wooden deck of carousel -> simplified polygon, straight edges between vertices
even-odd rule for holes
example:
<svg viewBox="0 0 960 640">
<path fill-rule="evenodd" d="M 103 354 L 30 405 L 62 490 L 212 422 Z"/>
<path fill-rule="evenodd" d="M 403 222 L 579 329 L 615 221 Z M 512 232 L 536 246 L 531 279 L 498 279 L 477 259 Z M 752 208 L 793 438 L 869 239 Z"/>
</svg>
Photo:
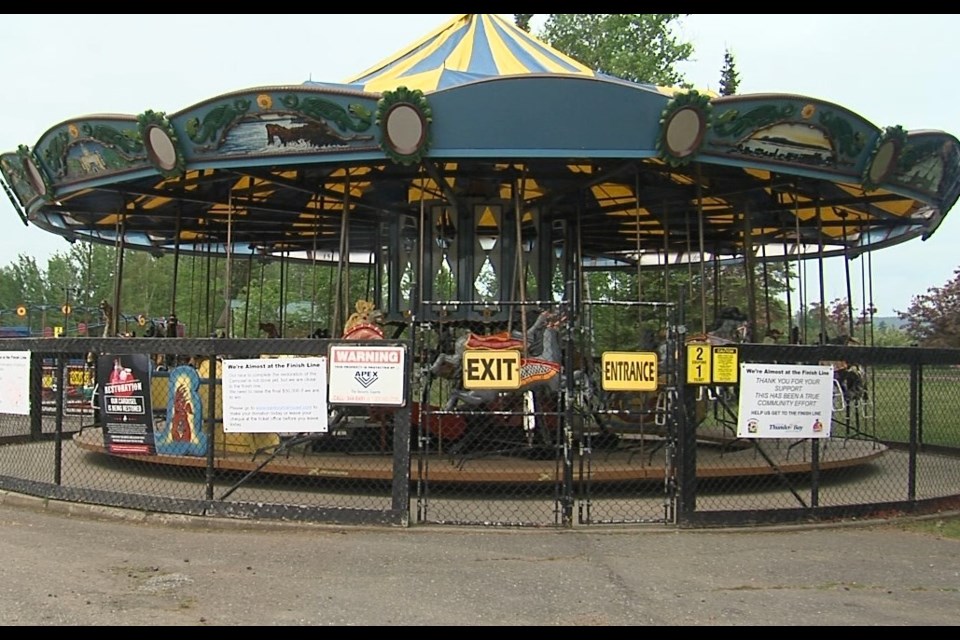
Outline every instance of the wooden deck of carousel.
<svg viewBox="0 0 960 640">
<path fill-rule="evenodd" d="M 382 452 L 376 446 L 357 450 L 317 447 L 322 438 L 306 437 L 258 451 L 215 451 L 213 465 L 217 470 L 271 474 L 388 481 L 393 478 L 394 461 L 390 451 Z M 456 483 L 538 483 L 554 481 L 560 471 L 554 450 L 514 444 L 507 449 L 480 449 L 462 453 L 450 448 L 411 453 L 411 476 L 416 478 L 418 466 L 427 464 L 430 481 Z M 697 459 L 697 478 L 708 478 L 799 474 L 811 471 L 812 440 L 751 440 L 735 439 L 720 432 L 698 434 Z M 599 447 L 583 450 L 573 470 L 574 481 L 609 482 L 663 480 L 665 475 L 663 440 L 656 437 L 621 438 L 615 446 Z M 819 441 L 818 468 L 825 470 L 865 465 L 883 455 L 889 449 L 884 445 L 869 439 L 834 437 Z M 176 455 L 118 454 L 107 451 L 100 428 L 87 428 L 74 435 L 73 442 L 83 450 L 152 464 L 202 468 L 208 464 L 204 456 Z"/>
</svg>

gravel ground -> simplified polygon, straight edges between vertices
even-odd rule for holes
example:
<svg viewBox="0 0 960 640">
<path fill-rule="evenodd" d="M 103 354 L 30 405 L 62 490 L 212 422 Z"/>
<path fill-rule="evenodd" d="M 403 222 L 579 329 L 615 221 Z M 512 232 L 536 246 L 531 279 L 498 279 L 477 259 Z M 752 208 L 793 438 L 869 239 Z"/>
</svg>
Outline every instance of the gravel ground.
<svg viewBox="0 0 960 640">
<path fill-rule="evenodd" d="M 624 530 L 484 529 L 465 527 L 367 528 L 192 518 L 53 502 L 0 491 L 0 624 L 7 626 L 257 625 L 470 626 L 618 626 L 622 625 L 747 626 L 960 626 L 960 541 L 905 530 L 893 522 L 729 530 Z"/>
</svg>

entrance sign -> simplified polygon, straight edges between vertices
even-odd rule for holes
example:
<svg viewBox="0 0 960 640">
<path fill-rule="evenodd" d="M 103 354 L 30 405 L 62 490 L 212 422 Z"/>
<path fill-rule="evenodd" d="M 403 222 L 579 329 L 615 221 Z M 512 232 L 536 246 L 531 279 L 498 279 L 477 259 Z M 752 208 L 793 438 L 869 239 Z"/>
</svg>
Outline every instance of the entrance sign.
<svg viewBox="0 0 960 640">
<path fill-rule="evenodd" d="M 224 360 L 222 372 L 223 388 L 223 433 L 277 433 L 328 432 L 326 394 L 326 359 L 322 357 L 304 357 L 300 358 Z"/>
<path fill-rule="evenodd" d="M 519 389 L 521 384 L 521 353 L 516 350 L 496 350 L 483 349 L 464 351 L 462 368 L 463 384 L 464 389 L 491 389 L 514 390 Z"/>
<path fill-rule="evenodd" d="M 601 359 L 602 367 L 602 389 L 606 391 L 655 391 L 658 387 L 658 355 L 654 352 L 604 352 Z"/>
<path fill-rule="evenodd" d="M 743 363 L 741 367 L 741 379 L 738 416 L 737 438 L 829 438 L 831 430 L 833 380 L 834 370 L 831 366 L 751 363 Z"/>
<path fill-rule="evenodd" d="M 405 387 L 404 378 L 406 350 L 404 346 L 395 345 L 373 346 L 357 346 L 346 344 L 332 344 L 329 348 L 329 403 L 359 405 L 405 406 Z"/>
</svg>

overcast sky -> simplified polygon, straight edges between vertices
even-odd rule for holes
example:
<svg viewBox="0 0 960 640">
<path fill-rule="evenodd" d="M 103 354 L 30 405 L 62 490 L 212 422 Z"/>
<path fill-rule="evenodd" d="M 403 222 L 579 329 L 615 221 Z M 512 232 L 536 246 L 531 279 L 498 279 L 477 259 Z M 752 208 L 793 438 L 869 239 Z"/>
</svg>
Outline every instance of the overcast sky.
<svg viewBox="0 0 960 640">
<path fill-rule="evenodd" d="M 0 15 L 0 60 L 4 60 L 3 99 L 0 103 L 0 152 L 15 151 L 20 143 L 32 147 L 45 131 L 65 120 L 96 113 L 139 114 L 148 109 L 172 113 L 219 94 L 259 86 L 301 83 L 309 79 L 338 82 L 369 67 L 450 19 L 454 14 L 391 14 L 57 15 Z M 695 46 L 694 58 L 678 67 L 696 86 L 717 90 L 725 49 L 732 51 L 741 80 L 738 93 L 793 93 L 826 100 L 850 109 L 880 127 L 900 125 L 908 129 L 939 129 L 960 137 L 960 92 L 955 76 L 960 64 L 960 14 L 828 15 L 694 14 L 679 21 L 677 35 Z M 860 258 L 850 263 L 852 298 L 858 311 L 871 293 L 861 276 L 872 272 L 872 297 L 882 317 L 907 309 L 913 296 L 949 282 L 960 264 L 960 211 L 952 212 L 932 238 L 878 251 L 862 266 Z M 68 250 L 65 239 L 22 224 L 5 196 L 0 196 L 0 265 L 7 265 L 23 253 L 34 254 L 42 265 L 55 252 Z M 826 300 L 846 297 L 846 271 L 841 258 L 825 263 Z M 807 268 L 808 300 L 819 300 L 818 277 L 813 264 Z M 535 32 L 545 15 L 534 20 Z"/>
</svg>

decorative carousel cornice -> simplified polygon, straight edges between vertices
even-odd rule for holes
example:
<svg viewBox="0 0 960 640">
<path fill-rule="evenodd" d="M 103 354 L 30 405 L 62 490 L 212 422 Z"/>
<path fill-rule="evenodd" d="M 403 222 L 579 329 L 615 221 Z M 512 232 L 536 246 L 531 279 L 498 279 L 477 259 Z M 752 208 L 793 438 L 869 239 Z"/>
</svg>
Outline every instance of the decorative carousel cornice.
<svg viewBox="0 0 960 640">
<path fill-rule="evenodd" d="M 711 97 L 694 90 L 678 94 L 671 99 L 662 112 L 660 120 L 661 129 L 656 144 L 660 157 L 669 164 L 675 167 L 687 164 L 700 149 L 710 124 L 712 108 Z"/>
<path fill-rule="evenodd" d="M 376 121 L 381 130 L 380 148 L 397 164 L 408 165 L 419 163 L 429 149 L 431 141 L 430 125 L 432 121 L 432 111 L 423 92 L 419 90 L 412 90 L 402 86 L 393 91 L 385 91 L 377 104 Z"/>
</svg>

